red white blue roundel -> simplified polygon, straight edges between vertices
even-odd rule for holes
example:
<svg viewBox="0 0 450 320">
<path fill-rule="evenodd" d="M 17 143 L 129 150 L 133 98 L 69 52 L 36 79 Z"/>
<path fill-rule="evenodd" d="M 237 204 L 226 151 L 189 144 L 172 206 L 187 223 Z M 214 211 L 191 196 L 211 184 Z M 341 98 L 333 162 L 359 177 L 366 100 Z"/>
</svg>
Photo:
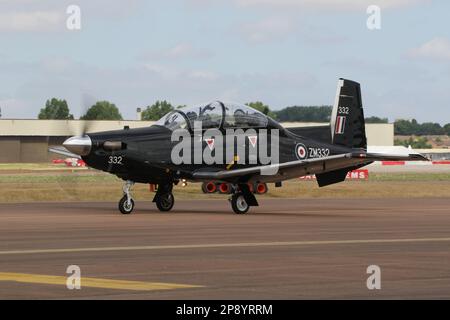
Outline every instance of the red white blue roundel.
<svg viewBox="0 0 450 320">
<path fill-rule="evenodd" d="M 307 158 L 307 149 L 305 145 L 300 143 L 296 145 L 296 155 L 298 159 L 303 159 Z"/>
</svg>

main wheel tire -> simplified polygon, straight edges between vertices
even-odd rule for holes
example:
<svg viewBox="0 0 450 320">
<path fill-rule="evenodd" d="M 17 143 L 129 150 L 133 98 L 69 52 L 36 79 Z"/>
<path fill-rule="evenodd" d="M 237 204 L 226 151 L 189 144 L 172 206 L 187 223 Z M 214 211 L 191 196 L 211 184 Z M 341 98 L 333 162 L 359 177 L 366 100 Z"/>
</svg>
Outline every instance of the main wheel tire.
<svg viewBox="0 0 450 320">
<path fill-rule="evenodd" d="M 249 210 L 249 206 L 245 200 L 245 199 L 242 193 L 236 193 L 235 195 L 234 193 L 231 199 L 231 203 L 233 211 L 237 214 L 245 214 Z"/>
<path fill-rule="evenodd" d="M 169 211 L 173 208 L 175 200 L 173 195 L 170 191 L 169 193 L 164 193 L 157 196 L 156 203 L 157 207 L 160 211 L 165 212 Z"/>
<path fill-rule="evenodd" d="M 124 195 L 120 200 L 118 205 L 119 211 L 123 214 L 129 214 L 133 211 L 134 207 L 134 201 L 132 198 L 128 204 L 128 199 L 126 195 Z"/>
</svg>

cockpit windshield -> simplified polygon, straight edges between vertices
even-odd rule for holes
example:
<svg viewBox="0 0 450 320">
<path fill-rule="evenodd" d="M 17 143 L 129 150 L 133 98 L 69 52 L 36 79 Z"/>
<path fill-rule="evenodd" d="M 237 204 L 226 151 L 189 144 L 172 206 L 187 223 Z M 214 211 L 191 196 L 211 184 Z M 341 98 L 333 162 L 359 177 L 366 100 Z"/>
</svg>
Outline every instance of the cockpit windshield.
<svg viewBox="0 0 450 320">
<path fill-rule="evenodd" d="M 163 126 L 173 131 L 177 129 L 189 129 L 187 119 L 184 113 L 176 111 L 171 111 L 155 123 L 155 125 Z"/>
<path fill-rule="evenodd" d="M 267 126 L 268 120 L 265 115 L 258 111 L 245 105 L 226 103 L 217 101 L 210 103 L 192 107 L 183 107 L 170 112 L 159 120 L 155 125 L 164 126 L 171 130 L 175 130 L 181 128 L 191 130 L 194 128 L 195 122 L 201 122 L 202 129 L 206 129 L 215 128 L 220 129 L 225 128 L 261 128 Z"/>
</svg>

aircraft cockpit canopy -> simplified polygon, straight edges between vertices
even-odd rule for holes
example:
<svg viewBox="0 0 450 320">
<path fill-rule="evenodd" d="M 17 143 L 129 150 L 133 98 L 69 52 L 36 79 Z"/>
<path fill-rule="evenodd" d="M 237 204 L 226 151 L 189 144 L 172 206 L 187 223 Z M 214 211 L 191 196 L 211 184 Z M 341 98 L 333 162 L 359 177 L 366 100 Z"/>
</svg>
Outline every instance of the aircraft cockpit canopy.
<svg viewBox="0 0 450 320">
<path fill-rule="evenodd" d="M 218 128 L 216 129 L 239 128 L 266 128 L 269 121 L 266 115 L 248 106 L 234 103 L 225 103 L 218 101 L 197 106 L 180 108 L 172 111 L 160 119 L 156 124 L 157 125 L 166 127 L 171 130 L 182 128 L 192 130 L 196 121 L 201 123 L 203 129 Z"/>
</svg>

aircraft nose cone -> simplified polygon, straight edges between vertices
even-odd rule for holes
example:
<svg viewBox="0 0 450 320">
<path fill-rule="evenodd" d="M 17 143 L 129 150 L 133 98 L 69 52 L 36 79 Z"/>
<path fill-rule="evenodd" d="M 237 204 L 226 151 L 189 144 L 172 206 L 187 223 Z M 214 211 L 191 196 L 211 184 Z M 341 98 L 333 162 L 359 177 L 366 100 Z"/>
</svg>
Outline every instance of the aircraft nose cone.
<svg viewBox="0 0 450 320">
<path fill-rule="evenodd" d="M 89 154 L 91 150 L 92 142 L 89 136 L 85 135 L 86 136 L 76 136 L 69 138 L 68 139 L 64 141 L 63 146 L 68 150 L 73 153 L 81 156 L 85 156 Z"/>
</svg>

